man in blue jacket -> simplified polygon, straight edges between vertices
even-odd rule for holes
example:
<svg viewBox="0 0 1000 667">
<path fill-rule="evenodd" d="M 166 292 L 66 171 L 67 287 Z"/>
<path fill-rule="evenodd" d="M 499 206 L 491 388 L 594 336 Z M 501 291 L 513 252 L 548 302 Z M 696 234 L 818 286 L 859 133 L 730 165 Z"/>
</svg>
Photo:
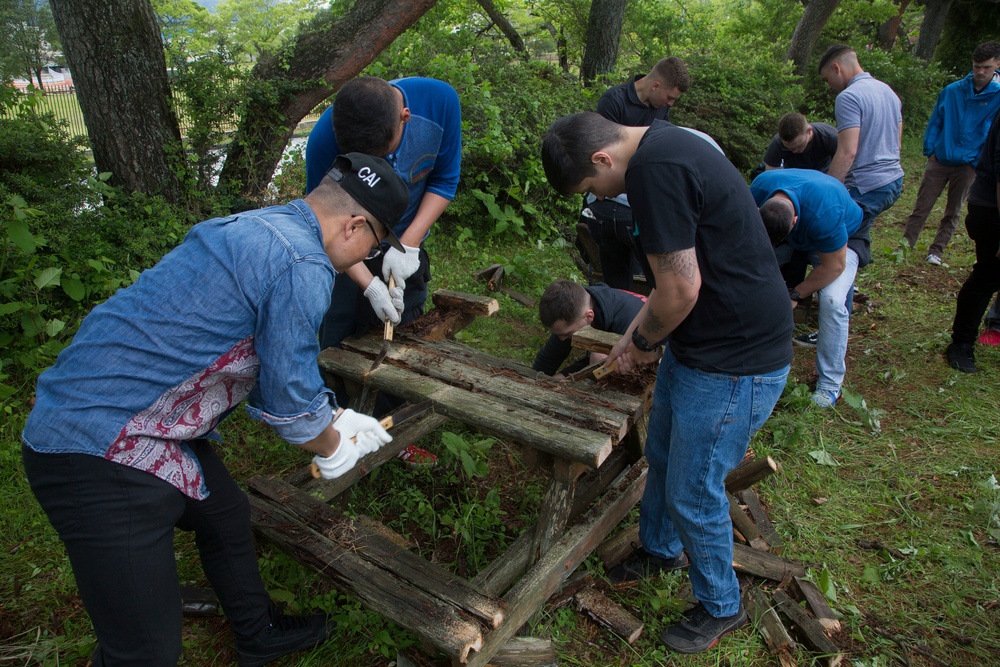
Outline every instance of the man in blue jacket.
<svg viewBox="0 0 1000 667">
<path fill-rule="evenodd" d="M 952 238 L 958 223 L 961 210 L 975 176 L 975 166 L 982 146 L 990 129 L 991 119 L 1000 107 L 1000 83 L 994 77 L 1000 58 L 1000 42 L 990 41 L 977 46 L 973 54 L 973 71 L 962 79 L 947 86 L 940 92 L 925 132 L 923 143 L 923 153 L 928 159 L 919 189 L 914 209 L 906 221 L 903 240 L 912 250 L 937 199 L 947 184 L 948 192 L 945 211 L 926 257 L 927 263 L 941 265 L 944 250 Z"/>
<path fill-rule="evenodd" d="M 321 348 L 339 345 L 344 338 L 367 330 L 385 320 L 404 324 L 422 315 L 430 277 L 429 259 L 422 245 L 431 228 L 453 198 L 459 181 L 461 150 L 461 111 L 457 92 L 445 82 L 427 78 L 413 77 L 388 81 L 375 77 L 359 77 L 343 85 L 337 94 L 335 105 L 322 114 L 311 132 L 306 149 L 307 193 L 315 188 L 340 152 L 359 152 L 386 158 L 409 187 L 410 199 L 406 211 L 393 230 L 405 249 L 402 253 L 391 247 L 379 259 L 356 265 L 347 272 L 351 279 L 337 281 L 329 311 L 320 330 Z M 390 295 L 387 285 L 391 274 L 397 287 Z"/>
</svg>

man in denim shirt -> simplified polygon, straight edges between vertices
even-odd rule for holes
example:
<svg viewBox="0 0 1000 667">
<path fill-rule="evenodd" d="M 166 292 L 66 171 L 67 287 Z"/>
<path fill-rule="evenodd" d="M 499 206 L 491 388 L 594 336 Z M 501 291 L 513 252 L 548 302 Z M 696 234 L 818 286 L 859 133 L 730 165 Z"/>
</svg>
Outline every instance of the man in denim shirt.
<svg viewBox="0 0 1000 667">
<path fill-rule="evenodd" d="M 87 316 L 71 344 L 38 380 L 35 405 L 24 427 L 22 453 L 31 488 L 63 541 L 98 640 L 93 665 L 175 665 L 181 654 L 181 596 L 174 558 L 174 527 L 194 531 L 203 567 L 231 622 L 241 665 L 262 665 L 290 652 L 312 647 L 325 639 L 334 626 L 323 614 L 294 618 L 276 613 L 259 575 L 247 500 L 214 450 L 215 427 L 246 397 L 251 415 L 272 425 L 282 438 L 310 452 L 325 478 L 344 474 L 362 456 L 392 439 L 373 418 L 338 408 L 319 375 L 317 334 L 336 275 L 365 258 L 384 241 L 400 247 L 390 229 L 407 207 L 407 188 L 383 159 L 357 154 L 339 156 L 322 184 L 303 200 L 195 224 L 181 245 Z"/>
</svg>

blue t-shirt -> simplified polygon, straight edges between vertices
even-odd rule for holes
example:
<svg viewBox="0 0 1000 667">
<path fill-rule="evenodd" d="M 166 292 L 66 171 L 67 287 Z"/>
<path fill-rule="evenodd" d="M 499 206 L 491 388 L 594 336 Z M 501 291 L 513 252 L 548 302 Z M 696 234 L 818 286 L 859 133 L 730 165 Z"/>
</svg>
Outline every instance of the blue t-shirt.
<svg viewBox="0 0 1000 667">
<path fill-rule="evenodd" d="M 182 243 L 136 281 L 90 311 L 70 345 L 38 379 L 35 403 L 21 436 L 27 446 L 40 453 L 86 453 L 154 474 L 195 500 L 208 496 L 200 464 L 187 445 L 188 440 L 219 437 L 213 429 L 246 397 L 250 415 L 271 424 L 279 435 L 295 445 L 314 439 L 330 424 L 335 401 L 320 375 L 316 360 L 320 350 L 316 334 L 329 304 L 336 272 L 324 249 L 321 229 L 314 213 L 303 200 L 195 224 Z"/>
<path fill-rule="evenodd" d="M 899 124 L 902 120 L 900 100 L 888 85 L 875 79 L 865 71 L 852 78 L 847 88 L 837 95 L 835 103 L 835 114 L 838 132 L 856 127 L 860 128 L 855 159 L 844 183 L 848 188 L 855 187 L 863 194 L 892 183 L 903 176 L 903 170 L 900 165 L 900 147 Z"/>
<path fill-rule="evenodd" d="M 792 202 L 798 219 L 786 239 L 787 243 L 796 249 L 810 252 L 831 253 L 841 249 L 862 229 L 863 211 L 850 196 L 848 190 L 836 179 L 816 170 L 800 169 L 783 169 L 762 172 L 751 184 L 751 192 L 758 207 L 779 192 L 785 194 Z"/>
<path fill-rule="evenodd" d="M 430 78 L 410 77 L 389 82 L 403 93 L 405 107 L 410 110 L 411 118 L 405 125 L 400 145 L 394 153 L 384 156 L 406 183 L 410 192 L 409 205 L 393 232 L 400 237 L 414 219 L 425 192 L 429 192 L 450 200 L 454 198 L 459 180 L 461 153 L 461 109 L 457 93 L 448 83 Z M 333 129 L 333 106 L 321 115 L 311 132 L 306 147 L 307 194 L 316 187 L 328 171 L 336 157 L 341 151 Z"/>
</svg>

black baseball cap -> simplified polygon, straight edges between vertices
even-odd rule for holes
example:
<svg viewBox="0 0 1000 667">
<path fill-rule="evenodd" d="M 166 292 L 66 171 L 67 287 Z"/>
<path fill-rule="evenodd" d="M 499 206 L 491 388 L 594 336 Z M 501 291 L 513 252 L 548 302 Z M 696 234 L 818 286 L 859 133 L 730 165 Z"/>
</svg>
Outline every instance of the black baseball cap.
<svg viewBox="0 0 1000 667">
<path fill-rule="evenodd" d="M 403 180 L 394 171 L 392 167 L 385 159 L 357 152 L 338 155 L 327 175 L 340 184 L 343 189 L 386 228 L 387 233 L 383 241 L 401 252 L 406 252 L 392 230 L 404 213 L 409 203 L 409 192 Z"/>
</svg>

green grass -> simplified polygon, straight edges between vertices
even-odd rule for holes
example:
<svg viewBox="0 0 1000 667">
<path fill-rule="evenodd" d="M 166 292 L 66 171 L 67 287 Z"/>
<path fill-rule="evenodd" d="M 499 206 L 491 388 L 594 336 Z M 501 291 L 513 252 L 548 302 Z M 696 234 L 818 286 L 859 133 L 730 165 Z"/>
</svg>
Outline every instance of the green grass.
<svg viewBox="0 0 1000 667">
<path fill-rule="evenodd" d="M 866 402 L 867 409 L 851 407 L 846 400 L 827 413 L 808 409 L 802 387 L 814 379 L 814 352 L 798 347 L 787 393 L 752 445 L 757 454 L 774 456 L 783 470 L 757 487 L 785 544 L 785 556 L 808 563 L 814 577 L 824 568 L 833 582 L 846 631 L 836 640 L 858 667 L 903 664 L 901 646 L 883 635 L 892 635 L 950 665 L 995 665 L 1000 644 L 1000 550 L 997 546 L 1000 491 L 990 484 L 1000 473 L 1000 424 L 996 408 L 1000 394 L 1000 350 L 978 350 L 980 373 L 966 376 L 948 368 L 942 357 L 950 329 L 956 293 L 973 262 L 973 245 L 961 227 L 945 258 L 946 267 L 933 267 L 922 262 L 942 208 L 935 209 L 917 249 L 899 264 L 892 255 L 913 204 L 923 165 L 917 138 L 906 139 L 906 186 L 901 200 L 877 221 L 873 236 L 874 263 L 858 275 L 858 288 L 871 297 L 871 311 L 854 314 L 845 389 Z M 20 467 L 17 438 L 24 415 L 7 413 L 0 452 L 0 601 L 0 659 L 17 655 L 19 664 L 74 664 L 90 650 L 93 641 L 60 543 L 30 495 Z M 389 465 L 355 491 L 351 510 L 380 516 L 418 541 L 424 554 L 434 553 L 429 537 L 452 542 L 446 561 L 472 568 L 515 533 L 496 527 L 496 511 L 482 514 L 481 532 L 490 539 L 458 539 L 440 516 L 464 517 L 488 491 L 484 479 L 455 483 L 425 480 L 420 472 Z M 307 655 L 283 661 L 284 665 L 388 665 L 396 647 L 414 643 L 415 638 L 333 591 L 323 579 L 266 545 L 259 556 L 267 587 L 294 610 L 329 609 L 343 624 L 337 638 Z M 643 636 L 631 647 L 569 608 L 542 611 L 527 626 L 532 635 L 553 637 L 563 665 L 679 665 L 656 643 L 657 634 L 680 613 L 676 593 L 687 577 L 670 575 L 612 595 L 647 624 Z M 497 260 L 513 267 L 510 286 L 536 299 L 549 280 L 576 274 L 565 247 L 484 235 L 457 245 L 446 223 L 431 240 L 435 288 L 484 293 L 473 272 Z M 260 472 L 282 473 L 302 464 L 306 457 L 281 442 L 266 428 L 238 414 L 224 426 L 226 462 L 239 480 Z M 466 344 L 503 356 L 529 362 L 545 338 L 534 311 L 500 294 L 501 313 L 478 321 L 460 335 Z M 232 641 L 223 619 L 185 620 L 185 665 L 232 664 Z M 771 661 L 757 632 L 740 630 L 708 653 L 683 659 L 685 665 L 770 665 Z M 514 481 L 523 500 L 502 519 L 530 520 L 541 492 L 541 480 L 526 473 Z M 177 537 L 178 565 L 185 585 L 206 586 L 190 536 Z M 440 431 L 423 443 L 444 458 L 440 476 L 459 474 L 444 456 Z M 507 457 L 507 443 L 494 443 L 489 450 L 490 463 Z M 819 465 L 815 452 L 825 451 L 838 465 Z M 468 439 L 478 438 L 451 422 L 444 427 Z M 600 579 L 602 568 L 593 557 L 584 564 Z M 911 665 L 933 664 L 928 658 L 911 653 Z M 800 664 L 810 664 L 810 655 L 801 653 Z"/>
</svg>

